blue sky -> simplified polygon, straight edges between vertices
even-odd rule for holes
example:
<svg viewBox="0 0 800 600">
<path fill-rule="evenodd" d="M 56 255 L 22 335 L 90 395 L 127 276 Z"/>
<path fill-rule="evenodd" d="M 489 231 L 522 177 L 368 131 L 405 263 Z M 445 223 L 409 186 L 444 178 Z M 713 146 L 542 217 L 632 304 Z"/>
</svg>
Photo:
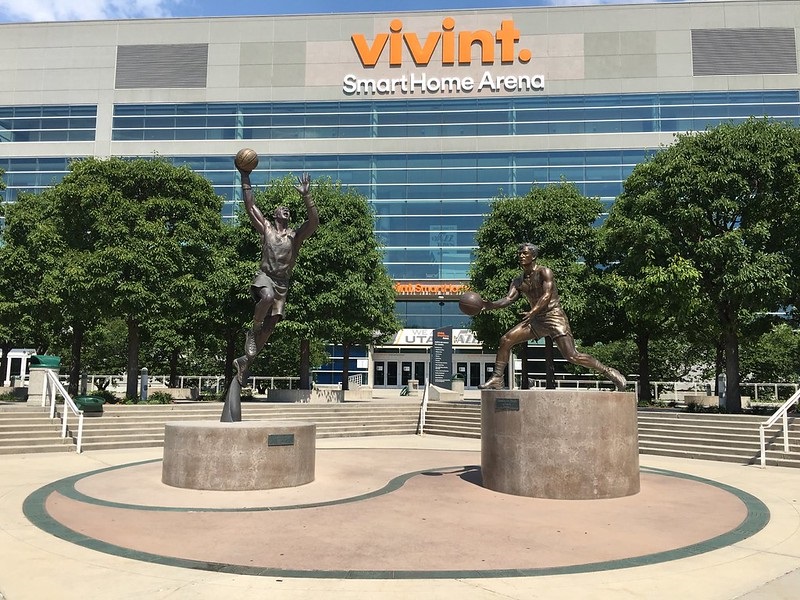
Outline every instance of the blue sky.
<svg viewBox="0 0 800 600">
<path fill-rule="evenodd" d="M 674 2 L 683 0 L 406 0 L 400 1 L 376 0 L 162 0 L 0 0 L 0 22 L 56 21 L 67 20 L 227 16 L 234 15 L 308 14 L 313 13 L 376 12 L 394 12 L 410 10 L 424 10 L 567 5 L 649 3 L 661 2 Z"/>
</svg>

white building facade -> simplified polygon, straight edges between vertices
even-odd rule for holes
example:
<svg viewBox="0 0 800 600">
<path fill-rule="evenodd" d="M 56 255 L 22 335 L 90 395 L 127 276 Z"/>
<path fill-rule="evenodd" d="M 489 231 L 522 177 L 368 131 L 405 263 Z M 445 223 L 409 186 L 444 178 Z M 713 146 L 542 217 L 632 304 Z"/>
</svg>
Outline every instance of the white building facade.
<svg viewBox="0 0 800 600">
<path fill-rule="evenodd" d="M 470 326 L 454 305 L 458 287 L 467 280 L 475 233 L 495 196 L 524 194 L 532 187 L 566 179 L 610 207 L 633 167 L 680 132 L 763 115 L 800 124 L 800 84 L 797 41 L 800 24 L 800 2 L 783 0 L 721 1 L 390 13 L 7 24 L 0 25 L 0 162 L 8 188 L 1 199 L 12 203 L 21 191 L 38 191 L 62 178 L 70 160 L 87 156 L 162 156 L 191 167 L 210 179 L 225 201 L 222 218 L 231 219 L 241 198 L 232 158 L 241 147 L 253 147 L 262 159 L 252 179 L 257 186 L 288 173 L 328 176 L 363 193 L 376 210 L 376 232 L 385 245 L 385 263 L 398 288 L 397 311 L 409 330 Z M 420 360 L 392 357 L 402 344 L 375 355 L 385 374 L 402 371 Z M 480 354 L 465 367 L 482 382 L 492 357 Z"/>
</svg>

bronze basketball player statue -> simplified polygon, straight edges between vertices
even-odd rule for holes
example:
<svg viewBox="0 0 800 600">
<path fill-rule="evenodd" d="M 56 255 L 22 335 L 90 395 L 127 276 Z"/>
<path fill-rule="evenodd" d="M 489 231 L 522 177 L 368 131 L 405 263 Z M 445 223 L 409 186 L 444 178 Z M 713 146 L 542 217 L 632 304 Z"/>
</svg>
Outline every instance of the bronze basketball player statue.
<svg viewBox="0 0 800 600">
<path fill-rule="evenodd" d="M 236 377 L 229 387 L 221 421 L 225 422 L 241 420 L 240 398 L 238 392 L 247 376 L 248 370 L 257 355 L 268 341 L 276 326 L 284 318 L 284 308 L 289 286 L 289 280 L 303 242 L 315 232 L 319 224 L 319 215 L 310 192 L 311 180 L 308 174 L 303 174 L 295 186 L 306 206 L 307 220 L 296 229 L 288 227 L 292 215 L 287 207 L 281 205 L 275 209 L 272 221 L 266 218 L 255 204 L 249 175 L 257 165 L 257 154 L 253 151 L 245 148 L 236 155 L 235 164 L 240 173 L 245 208 L 252 225 L 260 235 L 261 251 L 261 261 L 250 288 L 255 304 L 253 323 L 246 335 L 244 355 L 234 360 Z"/>
<path fill-rule="evenodd" d="M 493 302 L 483 301 L 483 310 L 499 309 L 510 305 L 521 296 L 527 297 L 531 308 L 523 314 L 522 321 L 512 328 L 501 337 L 492 377 L 479 387 L 483 389 L 502 389 L 504 385 L 504 372 L 509 360 L 512 347 L 528 340 L 550 336 L 565 359 L 571 363 L 590 368 L 601 373 L 613 383 L 618 391 L 624 391 L 627 381 L 616 369 L 606 366 L 592 356 L 578 351 L 575 346 L 574 339 L 567 317 L 560 304 L 560 299 L 552 272 L 549 268 L 537 264 L 538 247 L 529 243 L 524 243 L 519 246 L 517 255 L 522 274 L 511 281 L 506 297 Z"/>
</svg>

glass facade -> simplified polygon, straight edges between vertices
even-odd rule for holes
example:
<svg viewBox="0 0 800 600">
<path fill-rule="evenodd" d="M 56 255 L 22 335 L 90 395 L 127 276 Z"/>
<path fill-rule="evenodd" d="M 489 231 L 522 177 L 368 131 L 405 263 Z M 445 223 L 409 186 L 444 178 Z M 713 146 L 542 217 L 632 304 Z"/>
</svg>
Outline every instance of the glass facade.
<svg viewBox="0 0 800 600">
<path fill-rule="evenodd" d="M 385 262 L 394 280 L 458 280 L 466 278 L 476 234 L 494 196 L 525 194 L 532 186 L 565 180 L 573 182 L 583 194 L 598 197 L 610 207 L 629 173 L 652 149 L 640 147 L 633 133 L 699 130 L 724 122 L 737 122 L 752 116 L 766 116 L 800 125 L 800 92 L 791 90 L 485 98 L 477 99 L 366 100 L 307 102 L 119 104 L 114 107 L 112 137 L 117 153 L 128 141 L 221 140 L 259 140 L 333 138 L 412 138 L 462 136 L 534 136 L 606 133 L 618 134 L 618 149 L 453 152 L 301 154 L 263 156 L 252 180 L 256 186 L 290 173 L 309 172 L 314 178 L 329 177 L 364 194 L 375 209 L 377 234 L 385 246 Z M 11 142 L 94 138 L 96 107 L 92 106 L 0 107 L 0 139 Z M 61 179 L 71 157 L 0 159 L 0 168 L 6 170 L 4 200 L 13 202 L 22 190 L 37 192 Z M 239 181 L 230 156 L 208 155 L 209 145 L 198 143 L 198 156 L 168 156 L 177 164 L 187 164 L 210 180 L 225 201 L 222 218 L 234 219 L 240 199 Z M 408 327 L 433 327 L 442 320 L 436 301 L 424 309 L 402 301 L 397 307 Z M 445 325 L 460 326 L 459 315 L 449 308 Z"/>
<path fill-rule="evenodd" d="M 263 140 L 284 139 L 444 137 L 661 132 L 699 130 L 724 122 L 765 115 L 796 122 L 800 116 L 797 91 L 770 91 L 639 94 L 606 94 L 571 96 L 539 96 L 469 99 L 344 101 L 334 102 L 278 102 L 187 104 L 128 104 L 114 106 L 113 139 L 117 141 L 146 140 Z"/>
<path fill-rule="evenodd" d="M 49 106 L 0 106 L 0 143 L 9 142 L 47 142 L 70 141 L 93 141 L 95 137 L 97 108 L 93 105 L 73 105 Z"/>
</svg>

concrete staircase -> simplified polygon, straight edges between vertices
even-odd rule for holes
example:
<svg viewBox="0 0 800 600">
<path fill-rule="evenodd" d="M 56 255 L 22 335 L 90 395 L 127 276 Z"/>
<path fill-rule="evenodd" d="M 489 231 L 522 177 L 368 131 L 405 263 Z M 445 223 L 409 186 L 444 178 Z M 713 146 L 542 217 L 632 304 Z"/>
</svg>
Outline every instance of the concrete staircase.
<svg viewBox="0 0 800 600">
<path fill-rule="evenodd" d="M 766 420 L 767 416 L 736 415 L 640 409 L 638 413 L 639 447 L 640 453 L 751 464 L 759 462 L 759 425 Z M 480 438 L 480 403 L 466 401 L 461 403 L 429 402 L 426 414 L 424 432 L 428 434 L 476 438 Z M 783 453 L 783 435 L 778 423 L 767 431 L 767 464 L 800 468 L 800 416 L 789 415 L 789 432 L 790 454 Z"/>
<path fill-rule="evenodd" d="M 640 453 L 647 454 L 714 460 L 747 464 L 758 463 L 760 454 L 759 425 L 767 420 L 767 416 L 700 413 L 641 409 L 638 418 Z M 789 418 L 789 454 L 783 452 L 783 435 L 780 422 L 766 431 L 767 464 L 777 466 L 800 467 L 800 418 L 790 413 Z"/>
<path fill-rule="evenodd" d="M 362 402 L 333 404 L 286 404 L 244 403 L 242 408 L 243 420 L 295 420 L 310 421 L 317 424 L 317 438 L 380 435 L 416 434 L 420 406 L 415 402 L 392 403 L 388 402 L 372 403 Z M 222 403 L 188 403 L 165 405 L 105 405 L 102 416 L 85 416 L 82 445 L 82 451 L 163 446 L 165 422 L 203 420 L 219 421 L 222 410 Z M 63 451 L 74 450 L 74 438 L 77 434 L 77 420 L 70 419 L 67 439 L 60 438 L 60 425 L 57 419 L 50 421 L 48 409 L 17 406 L 0 407 L 0 454 Z"/>
<path fill-rule="evenodd" d="M 61 425 L 58 419 L 49 419 L 49 409 L 38 407 L 30 407 L 23 405 L 0 405 L 0 454 L 34 453 L 45 452 L 65 452 L 74 449 L 73 441 L 70 437 L 60 438 Z"/>
<path fill-rule="evenodd" d="M 759 460 L 758 425 L 766 420 L 765 416 L 689 413 L 676 410 L 640 409 L 638 413 L 640 453 L 751 464 Z M 358 436 L 414 434 L 417 429 L 419 408 L 417 402 L 394 402 L 389 401 L 333 404 L 294 404 L 244 403 L 242 410 L 244 420 L 302 420 L 316 422 L 318 438 Z M 189 420 L 219 420 L 222 406 L 219 402 L 163 405 L 107 405 L 102 416 L 84 418 L 83 450 L 163 446 L 165 422 Z M 74 450 L 74 440 L 59 438 L 60 426 L 57 420 L 50 420 L 47 409 L 0 404 L 0 454 L 67 451 Z M 427 434 L 480 439 L 480 403 L 477 399 L 458 402 L 429 401 L 424 430 Z M 767 464 L 800 468 L 800 416 L 789 415 L 790 454 L 783 453 L 781 428 L 777 425 L 767 431 Z M 70 422 L 70 436 L 76 435 L 76 420 Z"/>
<path fill-rule="evenodd" d="M 416 432 L 419 413 L 418 403 L 395 403 L 278 404 L 258 403 L 243 403 L 242 408 L 242 420 L 297 420 L 314 422 L 317 427 L 317 438 L 380 435 L 412 434 Z M 204 420 L 219 421 L 222 410 L 222 403 L 194 403 L 188 404 L 154 405 L 106 405 L 102 416 L 84 418 L 83 451 L 96 450 L 163 446 L 164 436 L 164 426 L 166 422 Z"/>
<path fill-rule="evenodd" d="M 425 417 L 424 434 L 430 434 L 479 439 L 481 435 L 481 408 L 479 400 L 467 400 L 460 402 L 450 402 L 428 401 Z"/>
</svg>

